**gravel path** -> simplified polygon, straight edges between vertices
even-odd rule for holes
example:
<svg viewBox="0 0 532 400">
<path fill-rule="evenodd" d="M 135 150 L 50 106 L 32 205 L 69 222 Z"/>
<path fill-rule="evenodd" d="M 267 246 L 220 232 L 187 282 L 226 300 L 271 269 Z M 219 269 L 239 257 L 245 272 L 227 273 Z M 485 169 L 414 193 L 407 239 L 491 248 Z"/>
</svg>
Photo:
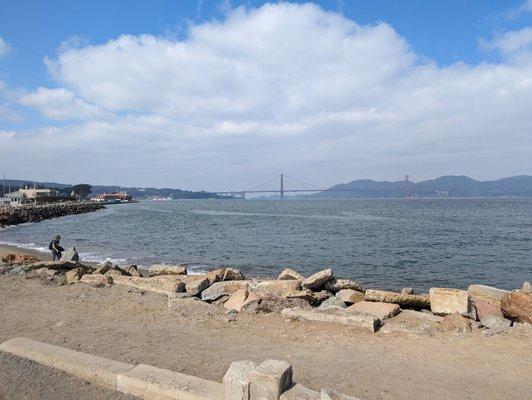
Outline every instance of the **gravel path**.
<svg viewBox="0 0 532 400">
<path fill-rule="evenodd" d="M 75 378 L 61 371 L 46 367 L 27 359 L 18 357 L 7 353 L 0 352 L 0 400 L 134 400 L 135 398 L 121 393 L 105 389 L 101 387 Z"/>
</svg>

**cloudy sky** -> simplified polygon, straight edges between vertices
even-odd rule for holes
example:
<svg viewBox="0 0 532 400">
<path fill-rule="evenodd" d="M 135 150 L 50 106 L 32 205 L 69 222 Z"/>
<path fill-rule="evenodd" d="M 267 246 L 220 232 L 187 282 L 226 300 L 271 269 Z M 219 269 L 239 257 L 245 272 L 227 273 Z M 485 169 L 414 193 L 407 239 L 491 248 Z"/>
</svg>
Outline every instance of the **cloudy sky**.
<svg viewBox="0 0 532 400">
<path fill-rule="evenodd" d="M 46 170 L 51 181 L 218 190 L 248 188 L 282 172 L 322 186 L 363 178 L 398 180 L 408 173 L 415 181 L 447 174 L 465 174 L 481 180 L 520 174 L 532 174 L 532 1 L 456 0 L 427 1 L 423 0 L 384 1 L 370 0 L 268 3 L 256 1 L 137 1 L 119 2 L 99 1 L 83 2 L 8 0 L 0 2 L 0 168 L 8 177 L 43 180 Z"/>
</svg>

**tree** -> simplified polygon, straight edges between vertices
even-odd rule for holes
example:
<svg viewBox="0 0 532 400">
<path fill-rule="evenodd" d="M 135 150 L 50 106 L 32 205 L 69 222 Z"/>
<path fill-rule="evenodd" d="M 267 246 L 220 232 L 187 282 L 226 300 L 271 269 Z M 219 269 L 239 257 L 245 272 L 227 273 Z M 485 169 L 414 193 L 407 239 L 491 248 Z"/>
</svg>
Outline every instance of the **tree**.
<svg viewBox="0 0 532 400">
<path fill-rule="evenodd" d="M 84 198 L 88 197 L 92 191 L 92 186 L 87 184 L 80 184 L 72 186 L 72 190 L 74 196 L 79 197 L 77 196 Z"/>
</svg>

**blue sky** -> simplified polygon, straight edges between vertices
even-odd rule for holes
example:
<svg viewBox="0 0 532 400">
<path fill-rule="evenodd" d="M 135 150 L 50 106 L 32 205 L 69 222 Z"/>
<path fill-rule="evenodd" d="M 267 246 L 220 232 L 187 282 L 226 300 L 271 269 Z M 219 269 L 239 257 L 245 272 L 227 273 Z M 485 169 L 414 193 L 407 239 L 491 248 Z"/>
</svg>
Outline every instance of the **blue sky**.
<svg viewBox="0 0 532 400">
<path fill-rule="evenodd" d="M 363 177 L 394 179 L 408 173 L 419 179 L 447 173 L 465 173 L 482 179 L 532 171 L 532 167 L 524 152 L 530 149 L 530 120 L 519 110 L 526 109 L 531 41 L 532 1 L 457 0 L 439 1 L 407 0 L 322 1 L 311 3 L 268 3 L 261 1 L 89 1 L 0 1 L 0 152 L 0 171 L 31 179 L 44 167 L 56 172 L 56 180 L 223 189 L 237 178 L 243 186 L 284 171 L 323 185 Z M 82 166 L 69 155 L 82 149 L 88 163 L 113 158 L 115 172 L 104 174 Z M 29 150 L 37 153 L 33 164 L 13 170 L 12 162 Z M 322 71 L 335 71 L 329 82 L 322 83 L 319 67 L 299 65 L 298 58 L 323 63 Z M 484 105 L 486 114 L 477 108 L 465 109 L 478 100 L 485 102 L 490 89 L 503 97 Z M 407 105 L 423 93 L 427 96 L 420 101 L 438 108 L 413 110 Z M 452 76 L 452 82 L 464 82 L 454 93 L 445 93 L 445 79 Z M 41 143 L 55 143 L 53 155 L 40 155 Z M 468 101 L 461 109 L 454 109 L 455 96 Z M 132 171 L 129 163 L 115 160 L 136 159 L 139 171 Z M 238 61 L 229 66 L 227 53 L 234 50 Z M 347 44 L 345 49 L 335 52 L 335 39 Z M 515 104 L 501 94 L 514 91 Z M 289 53 L 274 53 L 289 42 Z M 187 58 L 181 51 L 186 48 L 196 58 Z M 59 165 L 65 162 L 73 165 L 64 172 Z M 369 87 L 358 77 L 368 74 Z M 165 94 L 165 78 L 173 85 Z M 391 95 L 383 88 L 393 86 L 397 89 Z M 502 113 L 496 116 L 489 112 L 489 106 Z M 493 88 L 484 87 L 486 80 L 493 80 Z M 498 140 L 509 134 L 503 148 Z M 373 156 L 353 158 L 359 152 Z M 269 93 L 272 82 L 280 87 Z M 324 85 L 337 91 L 319 90 Z M 305 82 L 316 85 L 311 92 Z M 206 109 L 201 114 L 192 105 Z M 398 93 L 395 104 L 388 101 Z M 332 40 L 326 44 L 319 35 Z M 200 79 L 194 73 L 205 71 Z M 437 117 L 427 119 L 428 111 Z"/>
</svg>

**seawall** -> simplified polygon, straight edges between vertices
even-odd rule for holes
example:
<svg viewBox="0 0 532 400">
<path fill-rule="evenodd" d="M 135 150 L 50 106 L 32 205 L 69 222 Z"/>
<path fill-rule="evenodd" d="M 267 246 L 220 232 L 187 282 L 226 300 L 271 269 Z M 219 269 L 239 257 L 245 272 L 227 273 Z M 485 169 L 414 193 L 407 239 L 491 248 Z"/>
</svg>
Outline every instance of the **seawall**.
<svg viewBox="0 0 532 400">
<path fill-rule="evenodd" d="M 72 202 L 67 202 L 63 203 L 59 203 L 40 205 L 26 205 L 18 207 L 12 207 L 0 206 L 0 227 L 21 224 L 21 223 L 36 222 L 68 215 L 82 214 L 99 210 L 105 208 L 103 205 L 97 203 L 87 202 L 78 203 Z"/>
</svg>

